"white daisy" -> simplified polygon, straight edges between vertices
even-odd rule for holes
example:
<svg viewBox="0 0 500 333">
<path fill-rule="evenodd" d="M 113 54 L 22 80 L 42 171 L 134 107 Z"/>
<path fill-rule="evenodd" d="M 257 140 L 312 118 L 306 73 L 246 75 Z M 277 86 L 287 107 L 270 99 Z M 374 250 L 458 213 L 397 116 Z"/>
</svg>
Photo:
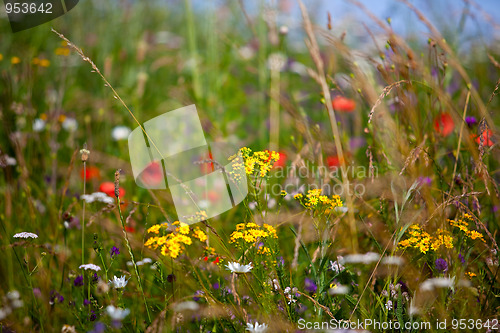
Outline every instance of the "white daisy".
<svg viewBox="0 0 500 333">
<path fill-rule="evenodd" d="M 7 155 L 3 156 L 5 157 L 5 161 L 6 165 L 11 166 L 15 166 L 17 163 L 16 159 Z"/>
<path fill-rule="evenodd" d="M 343 260 L 339 260 L 342 264 L 345 263 L 355 263 L 370 264 L 379 260 L 380 256 L 379 254 L 372 252 L 368 252 L 364 254 L 354 254 L 348 255 L 343 258 Z"/>
<path fill-rule="evenodd" d="M 389 265 L 397 265 L 399 266 L 404 264 L 404 260 L 402 257 L 394 256 L 387 256 L 382 259 L 382 264 Z"/>
<path fill-rule="evenodd" d="M 92 264 L 84 264 L 79 266 L 79 269 L 89 270 L 89 269 L 97 272 L 98 271 L 102 270 L 101 269 L 99 266 Z"/>
<path fill-rule="evenodd" d="M 247 265 L 240 265 L 239 263 L 235 262 L 229 262 L 226 266 L 228 269 L 229 270 L 234 273 L 248 273 L 253 267 L 251 262 Z"/>
<path fill-rule="evenodd" d="M 123 288 L 127 285 L 128 281 L 125 276 L 121 276 L 119 279 L 117 276 L 114 276 L 112 281 L 111 279 L 109 282 L 115 289 L 119 289 Z"/>
<path fill-rule="evenodd" d="M 130 312 L 130 310 L 128 309 L 123 309 L 112 306 L 114 305 L 109 305 L 108 307 L 107 305 L 106 311 L 109 316 L 112 320 L 119 321 L 123 320 Z"/>
<path fill-rule="evenodd" d="M 96 202 L 100 202 L 108 204 L 112 204 L 114 203 L 114 199 L 106 194 L 107 193 L 99 192 L 95 192 L 91 194 L 85 194 L 81 196 L 81 199 L 88 203 Z"/>
<path fill-rule="evenodd" d="M 75 132 L 78 127 L 78 122 L 73 118 L 67 118 L 63 121 L 62 125 L 63 129 L 64 129 L 69 132 Z"/>
<path fill-rule="evenodd" d="M 436 288 L 453 288 L 455 280 L 455 277 L 451 278 L 437 277 L 439 278 L 433 278 L 425 280 L 420 286 L 421 290 L 426 291 L 431 291 Z"/>
<path fill-rule="evenodd" d="M 332 284 L 331 287 L 328 292 L 329 292 L 330 295 L 340 295 L 347 294 L 349 291 L 350 290 L 348 286 L 343 285 L 339 284 Z"/>
<path fill-rule="evenodd" d="M 262 333 L 267 331 L 268 327 L 268 325 L 264 323 L 263 324 L 259 324 L 258 322 L 253 323 L 255 324 L 247 323 L 247 327 L 246 330 L 251 332 Z"/>
<path fill-rule="evenodd" d="M 111 133 L 113 140 L 117 141 L 127 139 L 130 133 L 131 133 L 131 129 L 126 126 L 117 126 L 112 129 L 112 133 Z"/>
<path fill-rule="evenodd" d="M 33 131 L 38 132 L 42 131 L 45 127 L 46 123 L 44 120 L 38 118 L 34 120 L 33 125 Z"/>
<path fill-rule="evenodd" d="M 23 239 L 31 238 L 35 239 L 38 238 L 38 235 L 35 234 L 30 232 L 20 232 L 22 233 L 17 233 L 12 237 L 17 238 L 25 238 Z"/>
</svg>

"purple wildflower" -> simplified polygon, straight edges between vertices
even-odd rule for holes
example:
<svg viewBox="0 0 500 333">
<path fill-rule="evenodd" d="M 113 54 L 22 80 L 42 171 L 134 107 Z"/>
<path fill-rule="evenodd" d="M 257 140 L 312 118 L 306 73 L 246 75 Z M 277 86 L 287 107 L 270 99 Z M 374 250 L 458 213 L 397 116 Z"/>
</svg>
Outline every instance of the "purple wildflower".
<svg viewBox="0 0 500 333">
<path fill-rule="evenodd" d="M 40 298 L 42 295 L 41 290 L 38 288 L 33 288 L 33 293 L 35 297 Z"/>
<path fill-rule="evenodd" d="M 430 186 L 432 183 L 432 179 L 429 177 L 425 177 L 419 176 L 421 177 L 418 177 L 417 181 L 420 186 L 424 186 L 425 185 Z"/>
<path fill-rule="evenodd" d="M 440 272 L 445 272 L 448 270 L 448 266 L 447 261 L 441 258 L 437 258 L 435 262 L 435 268 Z"/>
<path fill-rule="evenodd" d="M 217 288 L 218 290 L 220 286 L 218 282 L 217 282 L 213 284 L 213 288 L 217 290 Z"/>
<path fill-rule="evenodd" d="M 97 322 L 95 325 L 93 330 L 88 333 L 104 333 L 106 329 L 106 325 L 105 324 L 101 322 Z"/>
<path fill-rule="evenodd" d="M 73 283 L 75 287 L 78 287 L 83 286 L 84 282 L 83 275 L 81 275 L 77 276 L 74 280 L 74 283 Z"/>
<path fill-rule="evenodd" d="M 304 290 L 309 293 L 315 293 L 317 290 L 317 286 L 314 281 L 314 280 L 311 279 L 306 277 L 304 283 Z"/>
<path fill-rule="evenodd" d="M 197 302 L 201 300 L 201 296 L 205 294 L 204 293 L 202 290 L 197 290 L 194 296 L 193 295 L 193 299 L 196 303 Z"/>
<path fill-rule="evenodd" d="M 476 123 L 477 125 L 477 119 L 475 117 L 471 116 L 467 116 L 465 120 L 468 126 L 471 127 L 475 125 Z"/>
<path fill-rule="evenodd" d="M 85 306 L 89 305 L 90 304 L 92 303 L 87 299 L 84 299 L 83 304 Z"/>
<path fill-rule="evenodd" d="M 118 248 L 115 246 L 113 246 L 110 251 L 110 254 L 111 258 L 115 259 L 114 258 L 114 257 L 120 254 L 119 248 Z"/>
<path fill-rule="evenodd" d="M 58 291 L 52 290 L 50 293 L 50 295 L 49 304 L 53 305 L 54 304 L 57 302 L 57 303 L 61 303 L 64 301 L 64 297 L 57 292 Z"/>
<path fill-rule="evenodd" d="M 277 257 L 277 266 L 279 267 L 281 266 L 282 268 L 285 264 L 284 258 L 281 256 L 279 257 Z"/>
<path fill-rule="evenodd" d="M 462 264 L 463 266 L 465 263 L 465 258 L 461 255 L 463 254 L 459 253 L 458 257 L 460 261 Z"/>
<path fill-rule="evenodd" d="M 172 283 L 176 281 L 176 276 L 173 274 L 169 274 L 167 277 L 167 281 L 170 283 Z"/>
<path fill-rule="evenodd" d="M 95 321 L 97 317 L 96 314 L 94 310 L 91 310 L 90 314 L 89 315 L 89 320 L 91 321 Z"/>
</svg>

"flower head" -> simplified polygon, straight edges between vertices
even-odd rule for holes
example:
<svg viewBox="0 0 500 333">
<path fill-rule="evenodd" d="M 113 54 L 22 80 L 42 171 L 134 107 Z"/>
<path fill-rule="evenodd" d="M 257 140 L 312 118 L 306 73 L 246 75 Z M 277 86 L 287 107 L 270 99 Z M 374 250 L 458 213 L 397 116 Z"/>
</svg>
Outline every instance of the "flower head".
<svg viewBox="0 0 500 333">
<path fill-rule="evenodd" d="M 106 194 L 110 197 L 114 197 L 115 195 L 115 183 L 111 182 L 104 182 L 100 185 L 99 190 L 100 192 L 104 192 Z M 123 188 L 119 188 L 119 198 L 121 198 L 125 195 L 125 191 Z"/>
<path fill-rule="evenodd" d="M 127 139 L 132 130 L 126 126 L 117 126 L 112 129 L 112 136 L 113 140 L 117 141 Z"/>
<path fill-rule="evenodd" d="M 117 276 L 114 276 L 112 281 L 111 279 L 109 282 L 115 289 L 119 289 L 123 288 L 127 285 L 128 281 L 125 276 L 121 276 L 119 279 Z"/>
<path fill-rule="evenodd" d="M 20 232 L 22 233 L 17 233 L 12 237 L 17 238 L 25 238 L 23 239 L 31 238 L 35 239 L 38 238 L 38 235 L 35 234 L 30 232 Z"/>
<path fill-rule="evenodd" d="M 249 323 L 247 323 L 247 325 L 246 330 L 251 332 L 260 333 L 266 332 L 268 328 L 268 325 L 264 323 L 263 324 L 259 324 L 258 322 L 253 323 L 255 324 Z"/>
<path fill-rule="evenodd" d="M 236 262 L 230 262 L 225 266 L 233 273 L 248 273 L 253 267 L 251 262 L 247 265 L 242 265 Z"/>
<path fill-rule="evenodd" d="M 114 199 L 105 193 L 103 192 L 93 192 L 95 193 L 81 195 L 81 199 L 83 200 L 87 203 L 100 202 L 108 204 L 112 204 L 114 203 Z"/>
<path fill-rule="evenodd" d="M 483 131 L 481 135 L 476 137 L 476 143 L 481 144 L 481 141 L 483 146 L 489 147 L 493 146 L 494 142 L 491 140 L 493 136 L 493 131 L 490 129 L 486 129 L 488 130 Z"/>
<path fill-rule="evenodd" d="M 448 270 L 448 266 L 447 261 L 441 258 L 437 258 L 435 262 L 435 268 L 440 272 L 445 272 Z"/>
<path fill-rule="evenodd" d="M 453 119 L 449 113 L 440 113 L 434 120 L 434 128 L 438 134 L 443 135 L 441 136 L 445 137 L 449 135 L 453 132 L 454 127 L 454 123 Z"/>
<path fill-rule="evenodd" d="M 123 309 L 116 307 L 112 306 L 114 305 L 109 305 L 108 307 L 107 305 L 106 311 L 110 318 L 115 321 L 122 321 L 130 312 L 130 310 L 128 309 Z"/>
<path fill-rule="evenodd" d="M 96 272 L 101 270 L 102 269 L 98 266 L 93 264 L 84 264 L 79 266 L 79 269 L 90 270 L 96 271 Z"/>
<path fill-rule="evenodd" d="M 83 280 L 83 275 L 80 275 L 76 277 L 73 284 L 74 284 L 75 287 L 83 286 L 84 278 Z"/>
<path fill-rule="evenodd" d="M 118 248 L 115 246 L 113 246 L 110 251 L 110 255 L 112 259 L 113 258 L 118 255 L 120 254 L 119 248 Z"/>
<path fill-rule="evenodd" d="M 465 120 L 465 121 L 469 127 L 471 127 L 477 123 L 477 119 L 473 116 L 467 116 Z"/>
<path fill-rule="evenodd" d="M 355 110 L 356 106 L 356 104 L 354 100 L 344 97 L 339 95 L 332 99 L 332 106 L 336 111 L 345 112 L 351 112 Z"/>
<path fill-rule="evenodd" d="M 314 281 L 314 280 L 311 279 L 306 277 L 304 283 L 304 288 L 306 292 L 311 293 L 311 294 L 316 292 L 317 290 L 317 286 Z"/>
</svg>

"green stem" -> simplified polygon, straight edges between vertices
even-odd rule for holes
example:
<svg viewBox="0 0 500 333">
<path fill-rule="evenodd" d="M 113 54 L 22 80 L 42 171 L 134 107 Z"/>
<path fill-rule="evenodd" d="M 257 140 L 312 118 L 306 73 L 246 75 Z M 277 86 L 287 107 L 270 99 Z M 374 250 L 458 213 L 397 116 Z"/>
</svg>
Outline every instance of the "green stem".
<svg viewBox="0 0 500 333">
<path fill-rule="evenodd" d="M 120 202 L 120 200 L 117 196 L 116 201 L 117 199 L 117 204 L 120 220 L 122 225 L 122 229 L 124 234 L 124 240 L 125 238 L 127 248 L 131 257 L 131 259 L 137 278 L 140 291 L 142 295 L 143 299 L 145 305 L 148 318 L 148 323 L 150 323 L 151 319 L 147 303 L 143 289 L 141 280 L 136 263 L 135 258 L 130 245 L 127 233 L 125 229 L 125 221 L 124 221 L 121 209 Z"/>
</svg>

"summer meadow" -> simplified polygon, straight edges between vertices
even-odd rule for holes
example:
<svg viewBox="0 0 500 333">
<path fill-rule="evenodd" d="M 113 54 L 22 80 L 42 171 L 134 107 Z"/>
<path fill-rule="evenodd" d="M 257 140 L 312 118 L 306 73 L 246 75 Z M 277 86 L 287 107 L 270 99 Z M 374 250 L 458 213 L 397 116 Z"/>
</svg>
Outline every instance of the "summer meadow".
<svg viewBox="0 0 500 333">
<path fill-rule="evenodd" d="M 24 9 L 7 0 L 0 10 L 0 302 L 0 332 L 424 332 L 497 332 L 500 328 L 499 222 L 500 218 L 500 113 L 500 14 L 492 0 L 435 1 L 386 0 L 375 6 L 371 1 L 311 1 L 90 0 L 77 2 L 49 22 L 20 29 L 10 12 Z"/>
</svg>

